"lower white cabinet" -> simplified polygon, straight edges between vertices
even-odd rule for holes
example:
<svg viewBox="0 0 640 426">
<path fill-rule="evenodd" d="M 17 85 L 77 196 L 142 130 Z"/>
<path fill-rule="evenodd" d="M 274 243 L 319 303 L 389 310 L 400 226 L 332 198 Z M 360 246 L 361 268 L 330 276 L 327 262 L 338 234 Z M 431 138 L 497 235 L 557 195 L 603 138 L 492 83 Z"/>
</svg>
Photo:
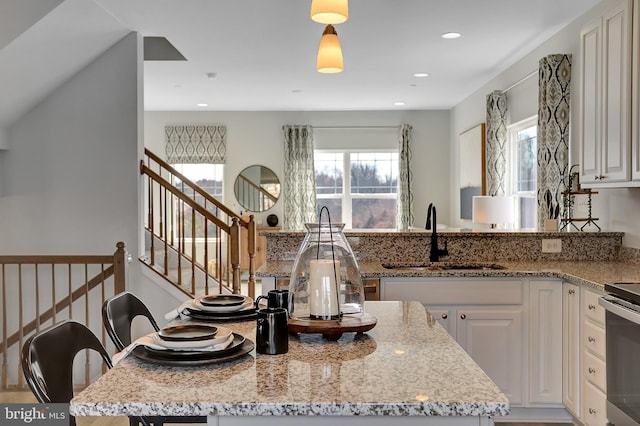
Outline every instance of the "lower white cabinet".
<svg viewBox="0 0 640 426">
<path fill-rule="evenodd" d="M 512 405 L 523 405 L 523 399 L 523 310 L 521 306 L 500 307 L 496 306 L 489 307 L 469 306 L 456 310 L 456 339 L 460 345 L 492 380 L 508 398 Z"/>
<path fill-rule="evenodd" d="M 565 282 L 563 285 L 563 294 L 562 298 L 563 308 L 563 371 L 562 375 L 563 379 L 563 403 L 567 410 L 576 418 L 580 416 L 580 375 L 581 377 L 580 356 L 581 351 L 580 344 L 580 286 Z"/>
<path fill-rule="evenodd" d="M 531 280 L 529 287 L 529 375 L 529 384 L 528 401 L 530 406 L 553 406 L 562 407 L 562 311 L 562 285 L 559 281 Z"/>
<path fill-rule="evenodd" d="M 584 287 L 583 286 L 581 294 L 581 395 L 582 399 L 580 420 L 586 426 L 599 426 L 607 424 L 606 409 L 606 346 L 605 313 L 604 308 L 598 304 L 598 299 L 604 293 Z"/>
<path fill-rule="evenodd" d="M 455 339 L 496 384 L 509 399 L 511 406 L 555 408 L 562 407 L 562 284 L 557 280 L 542 280 L 485 278 L 381 278 L 381 300 L 417 300 L 424 304 L 428 311 Z"/>
</svg>

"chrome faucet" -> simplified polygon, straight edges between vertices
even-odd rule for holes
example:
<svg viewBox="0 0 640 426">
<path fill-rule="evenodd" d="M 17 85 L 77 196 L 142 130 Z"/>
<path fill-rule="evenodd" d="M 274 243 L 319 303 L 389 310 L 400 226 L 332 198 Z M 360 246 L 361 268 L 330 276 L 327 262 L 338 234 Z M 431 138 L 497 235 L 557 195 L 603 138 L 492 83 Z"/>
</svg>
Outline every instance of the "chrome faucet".
<svg viewBox="0 0 640 426">
<path fill-rule="evenodd" d="M 432 262 L 438 262 L 441 255 L 442 256 L 448 256 L 447 242 L 445 240 L 445 249 L 438 249 L 437 230 L 436 232 L 437 224 L 436 212 L 436 208 L 431 202 L 428 207 L 427 218 L 425 227 L 427 230 L 432 229 L 430 248 L 429 261 Z"/>
</svg>

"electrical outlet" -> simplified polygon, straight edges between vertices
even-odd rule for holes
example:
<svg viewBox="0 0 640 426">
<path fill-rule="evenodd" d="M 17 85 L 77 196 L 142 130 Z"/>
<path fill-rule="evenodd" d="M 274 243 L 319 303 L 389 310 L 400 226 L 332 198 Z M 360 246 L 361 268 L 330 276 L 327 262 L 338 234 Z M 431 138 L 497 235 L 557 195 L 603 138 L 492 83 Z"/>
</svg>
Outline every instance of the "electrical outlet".
<svg viewBox="0 0 640 426">
<path fill-rule="evenodd" d="M 561 252 L 562 240 L 560 239 L 542 239 L 542 252 L 545 253 L 559 253 Z"/>
</svg>

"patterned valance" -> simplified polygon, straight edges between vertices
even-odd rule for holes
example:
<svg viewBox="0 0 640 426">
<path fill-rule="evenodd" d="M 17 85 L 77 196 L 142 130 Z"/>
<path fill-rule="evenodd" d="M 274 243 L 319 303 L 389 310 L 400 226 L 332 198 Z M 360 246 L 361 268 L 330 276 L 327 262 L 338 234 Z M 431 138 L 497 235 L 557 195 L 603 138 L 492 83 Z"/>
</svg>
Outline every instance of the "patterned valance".
<svg viewBox="0 0 640 426">
<path fill-rule="evenodd" d="M 171 164 L 188 163 L 205 163 L 224 164 L 226 160 L 226 126 L 220 125 L 178 125 L 174 126 L 165 126 L 165 151 L 167 158 L 167 162 Z"/>
</svg>

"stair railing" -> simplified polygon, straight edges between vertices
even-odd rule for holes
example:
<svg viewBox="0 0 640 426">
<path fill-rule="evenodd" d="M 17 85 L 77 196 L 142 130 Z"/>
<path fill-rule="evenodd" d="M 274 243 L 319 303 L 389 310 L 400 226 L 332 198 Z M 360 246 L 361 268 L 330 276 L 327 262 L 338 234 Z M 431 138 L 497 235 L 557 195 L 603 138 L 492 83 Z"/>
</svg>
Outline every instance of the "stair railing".
<svg viewBox="0 0 640 426">
<path fill-rule="evenodd" d="M 0 285 L 2 309 L 0 315 L 2 325 L 0 347 L 2 357 L 1 390 L 23 390 L 27 388 L 21 369 L 19 354 L 24 343 L 29 336 L 41 329 L 65 319 L 72 319 L 83 323 L 101 338 L 103 345 L 110 348 L 100 316 L 102 303 L 108 298 L 125 290 L 127 255 L 124 242 L 118 242 L 114 255 L 0 255 Z M 75 385 L 86 386 L 98 375 L 102 373 L 102 362 L 95 362 L 85 355 L 83 382 Z"/>
<path fill-rule="evenodd" d="M 145 158 L 140 165 L 141 174 L 146 175 L 145 206 L 147 212 L 145 224 L 148 234 L 149 257 L 143 260 L 155 271 L 159 273 L 180 290 L 189 295 L 231 292 L 238 295 L 241 291 L 240 262 L 242 256 L 248 257 L 248 295 L 255 298 L 255 257 L 256 225 L 253 215 L 246 221 L 152 152 L 145 148 Z M 161 259 L 156 258 L 156 252 L 160 253 Z M 247 232 L 241 232 L 242 227 Z"/>
</svg>

